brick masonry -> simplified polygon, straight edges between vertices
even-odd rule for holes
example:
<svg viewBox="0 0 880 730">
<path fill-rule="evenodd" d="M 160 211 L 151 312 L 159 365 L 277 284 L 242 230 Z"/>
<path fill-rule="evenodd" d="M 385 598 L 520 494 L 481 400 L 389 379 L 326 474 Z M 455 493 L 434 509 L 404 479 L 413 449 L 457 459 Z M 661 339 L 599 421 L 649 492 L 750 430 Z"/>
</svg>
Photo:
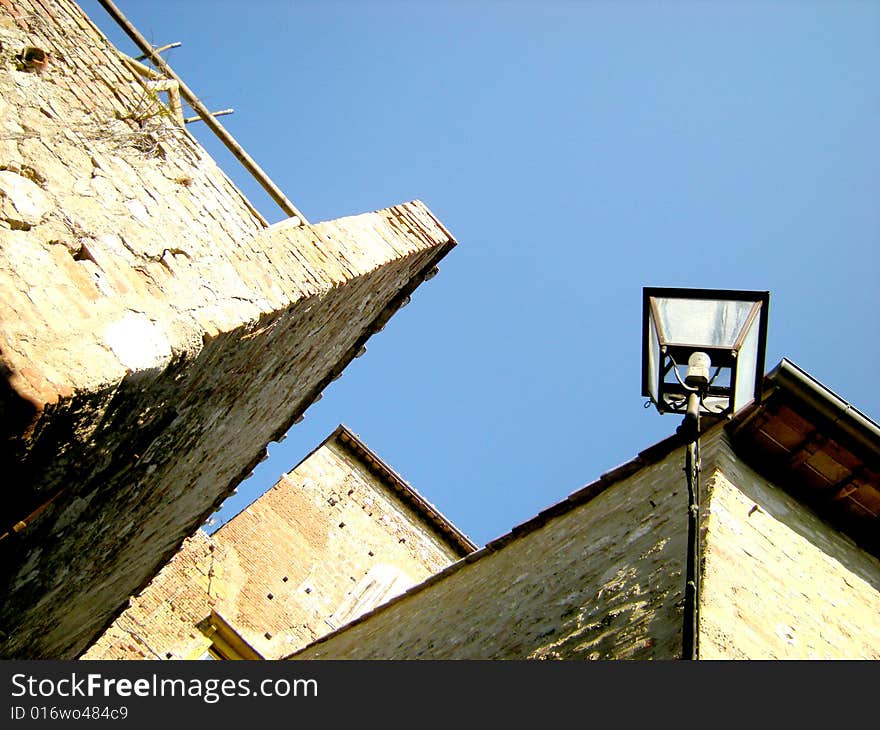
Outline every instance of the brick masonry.
<svg viewBox="0 0 880 730">
<path fill-rule="evenodd" d="M 213 610 L 217 612 L 253 647 L 266 658 L 282 657 L 444 568 L 463 554 L 459 545 L 451 544 L 429 519 L 409 505 L 335 434 L 260 498 L 210 536 L 198 531 L 117 619 L 82 658 L 87 659 L 191 658 L 202 654 L 211 641 L 197 626 Z"/>
<path fill-rule="evenodd" d="M 0 609 L 0 657 L 69 658 L 78 653 L 264 456 L 267 443 L 280 437 L 427 276 L 455 242 L 425 206 L 418 202 L 308 227 L 293 221 L 267 226 L 213 161 L 121 62 L 114 49 L 74 4 L 65 0 L 5 0 L 0 3 L 0 354 L 4 378 L 0 378 L 0 467 L 8 480 L 0 527 L 0 564 L 4 601 Z M 48 56 L 46 67 L 34 66 L 29 48 L 39 48 Z"/>
<path fill-rule="evenodd" d="M 614 472 L 393 601 L 293 655 L 297 659 L 675 659 L 681 655 L 687 502 L 682 450 L 672 442 L 656 464 L 642 458 Z M 736 459 L 723 430 L 717 428 L 703 438 L 703 574 L 700 634 L 701 658 L 877 658 L 880 645 L 880 563 L 800 503 Z"/>
<path fill-rule="evenodd" d="M 600 492 L 582 505 L 575 502 L 558 516 L 536 518 L 360 621 L 293 656 L 297 659 L 616 659 L 674 658 L 680 654 L 686 535 L 686 495 L 680 453 L 675 453 Z"/>
</svg>

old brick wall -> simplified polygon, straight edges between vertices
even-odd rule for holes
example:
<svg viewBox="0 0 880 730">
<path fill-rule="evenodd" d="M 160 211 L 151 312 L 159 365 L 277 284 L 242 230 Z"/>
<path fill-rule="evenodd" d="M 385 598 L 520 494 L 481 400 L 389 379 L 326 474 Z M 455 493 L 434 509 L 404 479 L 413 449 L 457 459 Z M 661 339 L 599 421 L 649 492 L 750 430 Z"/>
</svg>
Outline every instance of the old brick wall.
<svg viewBox="0 0 880 730">
<path fill-rule="evenodd" d="M 702 591 L 700 645 L 701 659 L 880 659 L 880 562 L 818 517 L 811 509 L 767 481 L 728 451 L 724 450 L 708 484 L 710 500 L 706 518 L 705 563 Z"/>
<path fill-rule="evenodd" d="M 209 537 L 201 532 L 186 541 L 182 549 L 83 656 L 88 659 L 186 658 L 202 654 L 209 641 L 195 626 L 214 609 L 252 646 L 266 658 L 281 658 L 364 611 L 436 573 L 458 558 L 461 552 L 379 478 L 338 439 L 331 439 L 285 476 L 275 486 Z"/>
<path fill-rule="evenodd" d="M 189 658 L 197 656 L 208 642 L 195 624 L 207 616 L 217 600 L 217 586 L 223 579 L 223 570 L 216 560 L 218 553 L 214 540 L 199 529 L 195 534 L 184 541 L 179 550 L 143 591 L 131 599 L 129 605 L 114 621 L 92 646 L 83 653 L 83 659 L 154 659 Z"/>
<path fill-rule="evenodd" d="M 7 478 L 0 530 L 0 575 L 5 599 L 0 610 L 0 657 L 64 658 L 76 655 L 151 576 L 264 455 L 267 442 L 280 436 L 383 325 L 455 242 L 420 202 L 308 227 L 285 222 L 268 228 L 204 151 L 135 80 L 110 45 L 73 3 L 62 0 L 0 1 L 0 351 L 2 357 L 0 467 Z M 48 52 L 48 64 L 41 70 L 21 56 L 27 46 Z"/>
<path fill-rule="evenodd" d="M 686 537 L 686 490 L 682 473 L 683 452 L 678 449 L 664 459 L 610 485 L 587 502 L 581 500 L 603 488 L 603 479 L 572 498 L 571 505 L 560 504 L 547 519 L 541 516 L 355 623 L 294 655 L 295 659 L 582 659 L 673 658 L 680 656 Z"/>
</svg>

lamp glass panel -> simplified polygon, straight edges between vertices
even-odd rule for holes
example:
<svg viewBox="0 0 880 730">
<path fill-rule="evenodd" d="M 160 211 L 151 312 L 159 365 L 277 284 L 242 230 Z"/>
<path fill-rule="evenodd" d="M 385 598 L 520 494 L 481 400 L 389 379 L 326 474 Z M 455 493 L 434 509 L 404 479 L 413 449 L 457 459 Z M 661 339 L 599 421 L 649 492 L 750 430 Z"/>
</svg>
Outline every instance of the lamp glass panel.
<svg viewBox="0 0 880 730">
<path fill-rule="evenodd" d="M 666 343 L 687 344 L 712 347 L 733 347 L 753 305 L 753 301 L 694 299 L 655 297 L 654 301 L 658 311 Z"/>
<path fill-rule="evenodd" d="M 650 395 L 655 404 L 659 402 L 658 395 L 660 363 L 660 349 L 656 326 L 654 321 L 653 314 L 649 312 L 648 321 L 646 325 L 648 329 L 648 350 L 647 354 L 648 364 L 648 384 Z"/>
<path fill-rule="evenodd" d="M 744 338 L 737 359 L 737 371 L 734 395 L 733 412 L 748 403 L 755 396 L 755 388 L 759 339 L 759 325 L 760 317 L 755 317 Z"/>
</svg>

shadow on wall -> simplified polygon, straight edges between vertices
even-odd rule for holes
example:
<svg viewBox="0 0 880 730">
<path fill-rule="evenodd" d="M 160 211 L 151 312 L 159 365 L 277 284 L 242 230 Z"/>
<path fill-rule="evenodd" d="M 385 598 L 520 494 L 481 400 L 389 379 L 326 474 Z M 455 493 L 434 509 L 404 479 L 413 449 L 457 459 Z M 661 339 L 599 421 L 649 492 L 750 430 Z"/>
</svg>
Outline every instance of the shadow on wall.
<svg viewBox="0 0 880 730">
<path fill-rule="evenodd" d="M 3 495 L 4 509 L 0 512 L 3 516 L 0 526 L 0 536 L 9 535 L 24 515 L 17 507 L 16 498 L 20 499 L 20 490 L 16 488 L 22 481 L 20 456 L 22 449 L 22 437 L 34 425 L 38 412 L 37 407 L 31 402 L 21 397 L 10 382 L 14 372 L 6 365 L 0 350 L 0 429 L 0 466 L 8 489 Z"/>
<path fill-rule="evenodd" d="M 172 398 L 174 367 L 129 374 L 121 384 L 88 393 L 76 393 L 41 407 L 21 397 L 14 386 L 16 374 L 4 365 L 0 387 L 0 469 L 6 486 L 0 520 L 0 586 L 5 600 L 0 604 L 0 658 L 69 658 L 89 640 L 126 598 L 129 588 L 115 586 L 125 565 L 115 566 L 114 557 L 142 541 L 131 529 L 145 522 L 155 507 L 157 492 L 140 484 L 146 472 L 143 456 L 151 446 L 176 437 L 177 401 Z M 171 461 L 172 450 L 160 449 L 165 461 Z M 94 589 L 82 586 L 87 579 L 97 583 Z M 132 526 L 122 525 L 120 515 L 132 520 Z M 165 555 L 146 556 L 155 562 Z"/>
</svg>

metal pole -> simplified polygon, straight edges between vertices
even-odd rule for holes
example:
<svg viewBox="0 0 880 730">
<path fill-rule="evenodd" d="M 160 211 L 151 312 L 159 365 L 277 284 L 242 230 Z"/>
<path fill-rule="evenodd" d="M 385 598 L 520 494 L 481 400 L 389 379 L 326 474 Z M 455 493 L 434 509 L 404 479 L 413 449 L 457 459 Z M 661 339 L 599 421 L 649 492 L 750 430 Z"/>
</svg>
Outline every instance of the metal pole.
<svg viewBox="0 0 880 730">
<path fill-rule="evenodd" d="M 268 176 L 214 117 L 194 94 L 117 7 L 109 0 L 98 0 L 103 7 L 142 51 L 145 58 L 149 58 L 167 77 L 177 81 L 180 91 L 190 106 L 259 183 L 288 216 L 299 218 L 304 225 L 307 221 L 300 211 L 292 204 Z"/>
<path fill-rule="evenodd" d="M 688 530 L 683 634 L 682 660 L 696 660 L 699 656 L 699 606 L 700 584 L 700 544 L 699 499 L 700 450 L 699 435 L 699 396 L 692 392 L 689 396 L 688 412 L 696 415 L 696 437 L 687 444 L 685 469 L 688 489 Z M 690 408 L 696 402 L 696 408 Z"/>
</svg>

